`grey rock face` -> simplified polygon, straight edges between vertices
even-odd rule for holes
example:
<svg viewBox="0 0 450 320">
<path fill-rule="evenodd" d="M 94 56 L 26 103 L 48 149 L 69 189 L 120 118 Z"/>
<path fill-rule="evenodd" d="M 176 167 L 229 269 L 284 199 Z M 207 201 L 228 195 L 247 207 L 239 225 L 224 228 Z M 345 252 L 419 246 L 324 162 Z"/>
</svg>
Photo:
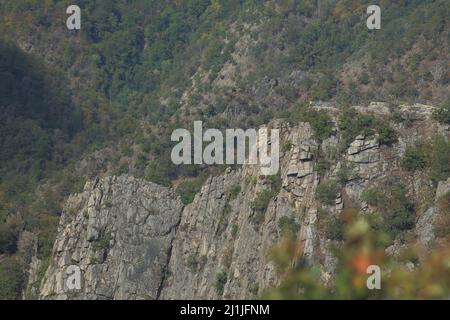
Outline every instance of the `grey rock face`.
<svg viewBox="0 0 450 320">
<path fill-rule="evenodd" d="M 247 168 L 218 177 L 210 178 L 205 184 L 193 203 L 185 208 L 172 250 L 172 254 L 168 268 L 170 274 L 166 279 L 161 298 L 166 299 L 214 299 L 223 297 L 228 298 L 253 298 L 256 283 L 262 289 L 275 284 L 276 274 L 269 258 L 271 248 L 276 242 L 277 237 L 276 214 L 276 203 L 271 204 L 261 225 L 257 226 L 252 221 L 253 212 L 251 205 L 254 196 L 262 185 L 246 186 L 243 182 L 253 169 Z M 227 274 L 227 281 L 222 292 L 216 288 L 215 283 L 219 273 Z M 230 190 L 239 185 L 244 192 L 239 193 L 235 198 L 231 197 Z"/>
<path fill-rule="evenodd" d="M 403 142 L 414 136 L 411 128 L 399 133 L 399 142 L 391 147 L 380 147 L 376 137 L 357 136 L 347 150 L 338 151 L 341 143 L 338 133 L 319 144 L 309 124 L 301 123 L 293 127 L 281 121 L 275 125 L 281 129 L 280 136 L 289 148 L 281 153 L 279 178 L 281 187 L 273 192 L 264 212 L 256 212 L 253 205 L 261 192 L 272 187 L 272 178 L 262 176 L 258 166 L 245 165 L 237 169 L 228 168 L 222 175 L 208 178 L 190 205 L 183 206 L 177 195 L 170 189 L 127 176 L 102 178 L 87 183 L 83 192 L 68 199 L 61 220 L 50 263 L 40 290 L 40 298 L 48 299 L 251 299 L 279 283 L 280 279 L 269 254 L 282 237 L 279 222 L 282 217 L 293 218 L 298 225 L 299 258 L 320 268 L 322 279 L 326 282 L 332 281 L 336 260 L 330 248 L 336 243 L 328 239 L 321 221 L 329 216 L 337 216 L 345 208 L 355 205 L 367 214 L 373 209 L 361 199 L 363 191 L 371 187 L 381 186 L 384 180 L 401 171 L 399 165 L 403 150 Z M 416 228 L 417 240 L 426 246 L 431 245 L 434 239 L 435 208 L 432 202 L 418 217 Z M 347 167 L 347 180 L 343 182 L 335 201 L 327 205 L 317 200 L 315 195 L 317 186 L 325 180 L 337 180 L 339 171 Z M 82 289 L 68 292 L 64 285 L 67 278 L 66 270 L 69 265 L 79 266 L 82 272 Z M 419 194 L 418 186 L 425 183 L 416 177 L 412 184 L 405 183 L 408 194 Z M 450 190 L 450 180 L 439 183 L 436 198 Z M 441 130 L 438 126 L 422 123 L 431 137 Z M 320 156 L 330 159 L 330 168 L 319 170 Z M 393 245 L 386 251 L 393 254 L 398 251 L 398 245 Z"/>
<path fill-rule="evenodd" d="M 53 251 L 52 261 L 45 277 L 45 281 L 41 289 L 41 298 L 64 299 L 68 298 L 79 299 L 157 299 L 164 275 L 172 240 L 175 234 L 175 227 L 179 222 L 182 206 L 180 201 L 171 190 L 152 183 L 145 182 L 126 176 L 100 179 L 87 183 L 83 193 L 70 197 L 65 206 Z M 66 271 L 69 265 L 79 266 L 83 278 L 81 290 L 75 291 L 65 289 Z"/>
<path fill-rule="evenodd" d="M 438 200 L 445 195 L 450 192 L 450 179 L 449 177 L 446 181 L 442 181 L 438 183 L 438 185 L 436 193 L 436 201 Z"/>
<path fill-rule="evenodd" d="M 418 237 L 419 243 L 427 247 L 431 246 L 436 237 L 435 234 L 435 230 L 437 222 L 437 215 L 436 204 L 426 210 L 419 218 L 416 227 L 416 232 Z M 439 182 L 436 192 L 435 199 L 435 203 L 437 203 L 441 197 L 447 194 L 450 190 L 450 178 L 445 181 Z"/>
<path fill-rule="evenodd" d="M 418 235 L 419 242 L 425 246 L 429 246 L 435 238 L 434 231 L 435 226 L 434 226 L 436 218 L 436 211 L 433 206 L 426 211 L 422 214 L 418 221 L 416 226 L 416 230 Z"/>
<path fill-rule="evenodd" d="M 348 155 L 348 161 L 356 163 L 365 164 L 374 163 L 380 160 L 379 150 L 379 143 L 377 137 L 370 140 L 365 140 L 364 136 L 360 135 L 350 144 L 350 146 L 347 151 Z"/>
</svg>

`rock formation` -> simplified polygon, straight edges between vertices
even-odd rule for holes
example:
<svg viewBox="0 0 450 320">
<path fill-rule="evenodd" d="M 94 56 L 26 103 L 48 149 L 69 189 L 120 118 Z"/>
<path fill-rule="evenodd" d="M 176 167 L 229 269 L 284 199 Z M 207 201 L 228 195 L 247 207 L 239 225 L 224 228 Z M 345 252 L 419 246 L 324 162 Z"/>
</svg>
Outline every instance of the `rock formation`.
<svg viewBox="0 0 450 320">
<path fill-rule="evenodd" d="M 399 160 L 404 152 L 405 142 L 416 134 L 412 131 L 426 128 L 429 136 L 446 130 L 424 117 L 414 129 L 396 128 L 399 139 L 392 147 L 380 146 L 376 136 L 368 137 L 360 135 L 341 153 L 337 151 L 340 142 L 336 135 L 320 143 L 314 137 L 314 133 L 309 124 L 303 123 L 293 127 L 284 122 L 274 122 L 273 126 L 281 129 L 282 142 L 286 145 L 281 155 L 280 185 L 261 214 L 252 205 L 261 193 L 274 187 L 273 178 L 261 176 L 258 166 L 245 165 L 233 171 L 230 167 L 221 175 L 208 178 L 191 204 L 183 206 L 177 195 L 170 189 L 127 176 L 98 178 L 87 183 L 82 193 L 71 196 L 68 200 L 62 216 L 50 264 L 40 289 L 39 298 L 46 299 L 214 299 L 220 298 L 241 299 L 252 298 L 279 283 L 279 276 L 269 254 L 282 237 L 278 222 L 283 217 L 292 217 L 300 227 L 297 236 L 305 262 L 320 266 L 324 280 L 331 279 L 336 260 L 330 250 L 330 241 L 317 224 L 324 208 L 329 216 L 334 216 L 350 204 L 360 206 L 363 214 L 372 210 L 360 197 L 367 186 L 375 186 L 399 171 Z M 319 204 L 314 191 L 322 180 L 335 178 L 344 166 L 349 170 L 348 176 L 332 205 Z M 419 214 L 416 230 L 420 242 L 428 246 L 434 239 L 433 228 L 435 209 L 431 207 Z M 83 281 L 81 290 L 67 293 L 64 287 L 65 271 L 70 264 L 81 268 Z M 326 170 L 319 171 L 318 153 L 334 160 Z M 448 181 L 440 183 L 437 198 L 448 189 Z M 417 182 L 406 186 L 411 195 L 417 194 Z"/>
</svg>

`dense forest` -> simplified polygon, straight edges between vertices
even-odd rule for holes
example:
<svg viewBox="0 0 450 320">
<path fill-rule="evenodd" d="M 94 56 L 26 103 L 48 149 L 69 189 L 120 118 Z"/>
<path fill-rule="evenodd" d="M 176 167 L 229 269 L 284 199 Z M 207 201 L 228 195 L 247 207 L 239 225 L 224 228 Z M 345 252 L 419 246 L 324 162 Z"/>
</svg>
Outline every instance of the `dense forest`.
<svg viewBox="0 0 450 320">
<path fill-rule="evenodd" d="M 206 177 L 205 169 L 190 166 L 176 167 L 170 163 L 170 134 L 173 128 L 189 126 L 192 119 L 204 121 L 208 126 L 222 128 L 226 126 L 247 127 L 261 124 L 278 117 L 310 121 L 319 135 L 329 135 L 329 120 L 322 115 L 303 112 L 304 106 L 312 102 L 322 103 L 331 102 L 341 107 L 376 101 L 431 104 L 442 107 L 435 115 L 442 123 L 450 124 L 449 68 L 450 10 L 448 0 L 393 0 L 373 1 L 383 7 L 382 30 L 366 29 L 366 0 L 306 0 L 302 1 L 216 0 L 157 1 L 153 0 L 76 0 L 82 11 L 82 26 L 80 31 L 70 31 L 65 27 L 66 9 L 73 1 L 61 0 L 4 0 L 0 4 L 0 298 L 20 298 L 27 278 L 26 269 L 31 255 L 36 251 L 39 258 L 45 260 L 50 254 L 63 201 L 69 194 L 79 191 L 87 179 L 105 173 L 121 174 L 126 173 L 165 185 L 175 185 L 187 204 Z M 449 142 L 436 142 L 439 151 L 409 150 L 404 164 L 411 168 L 431 168 L 437 180 L 449 175 Z M 343 119 L 342 126 L 356 132 L 363 127 L 386 133 L 386 143 L 390 143 L 389 129 L 364 118 L 360 123 L 347 124 Z M 272 99 L 260 99 L 256 88 L 269 79 L 281 79 Z M 216 85 L 225 77 L 225 70 L 236 68 L 231 88 Z M 240 116 L 228 117 L 231 105 Z M 292 80 L 292 70 L 298 70 L 300 75 Z M 212 168 L 210 173 L 224 169 Z"/>
</svg>

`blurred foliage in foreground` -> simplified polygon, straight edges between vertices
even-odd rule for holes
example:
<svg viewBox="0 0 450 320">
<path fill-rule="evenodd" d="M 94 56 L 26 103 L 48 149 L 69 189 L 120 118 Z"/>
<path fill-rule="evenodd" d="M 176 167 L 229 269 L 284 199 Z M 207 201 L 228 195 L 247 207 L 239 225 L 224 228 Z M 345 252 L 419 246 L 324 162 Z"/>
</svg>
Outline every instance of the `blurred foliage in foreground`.
<svg viewBox="0 0 450 320">
<path fill-rule="evenodd" d="M 300 264 L 301 248 L 299 242 L 292 237 L 286 237 L 273 251 L 273 259 L 284 280 L 277 288 L 266 293 L 262 298 L 273 299 L 444 299 L 450 297 L 450 248 L 446 245 L 428 252 L 417 246 L 411 246 L 394 257 L 386 254 L 385 250 L 387 235 L 371 230 L 369 223 L 352 208 L 344 211 L 346 218 L 345 238 L 336 253 L 338 260 L 334 277 L 325 282 L 324 274 L 319 266 Z M 381 269 L 381 289 L 368 290 L 367 285 L 367 280 L 372 274 L 367 272 L 367 268 L 371 265 L 378 265 Z"/>
</svg>

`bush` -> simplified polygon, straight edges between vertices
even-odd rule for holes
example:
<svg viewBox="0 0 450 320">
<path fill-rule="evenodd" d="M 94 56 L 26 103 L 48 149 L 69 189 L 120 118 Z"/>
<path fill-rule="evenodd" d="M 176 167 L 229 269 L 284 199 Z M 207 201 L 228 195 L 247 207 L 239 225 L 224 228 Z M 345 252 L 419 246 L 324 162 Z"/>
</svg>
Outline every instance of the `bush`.
<svg viewBox="0 0 450 320">
<path fill-rule="evenodd" d="M 319 81 L 310 88 L 309 93 L 309 99 L 313 101 L 325 101 L 330 99 L 336 94 L 336 90 L 339 83 L 338 81 L 332 73 L 326 73 Z"/>
<path fill-rule="evenodd" d="M 150 163 L 147 169 L 146 176 L 146 180 L 165 186 L 169 186 L 170 184 L 170 178 L 169 180 L 170 175 L 169 173 L 171 169 L 171 162 L 166 162 L 162 160 L 161 161 L 157 161 L 153 162 Z"/>
<path fill-rule="evenodd" d="M 327 205 L 331 205 L 334 204 L 336 198 L 339 191 L 338 185 L 333 181 L 329 181 L 331 182 L 324 182 L 322 183 L 317 187 L 315 196 L 320 202 Z"/>
<path fill-rule="evenodd" d="M 334 217 L 333 218 L 332 216 L 327 225 L 326 234 L 328 239 L 339 241 L 342 241 L 344 238 L 344 223 L 342 219 Z"/>
<path fill-rule="evenodd" d="M 435 111 L 433 115 L 434 119 L 443 124 L 450 124 L 450 100 L 448 100 L 448 101 L 435 110 Z"/>
<path fill-rule="evenodd" d="M 272 197 L 272 194 L 270 190 L 262 190 L 264 191 L 259 192 L 255 200 L 253 201 L 252 206 L 253 209 L 258 212 L 265 212 Z"/>
<path fill-rule="evenodd" d="M 278 223 L 278 227 L 280 228 L 282 236 L 283 235 L 294 236 L 298 231 L 299 230 L 299 226 L 294 217 L 293 216 L 289 217 L 285 216 L 279 219 Z"/>
<path fill-rule="evenodd" d="M 370 205 L 374 206 L 380 211 L 373 216 L 374 229 L 384 231 L 394 238 L 400 233 L 412 229 L 415 225 L 415 210 L 414 205 L 408 197 L 406 188 L 401 183 L 392 180 L 387 182 L 385 185 L 378 188 L 371 188 L 363 192 L 362 199 Z"/>
<path fill-rule="evenodd" d="M 239 228 L 238 230 L 238 226 L 237 224 L 233 224 L 231 227 L 231 234 L 234 240 L 235 239 L 237 235 Z"/>
<path fill-rule="evenodd" d="M 264 220 L 266 211 L 270 201 L 272 198 L 272 192 L 269 190 L 263 190 L 258 194 L 256 198 L 253 202 L 252 204 L 252 208 L 254 211 L 254 213 L 251 219 L 251 221 L 255 226 L 259 226 Z"/>
<path fill-rule="evenodd" d="M 94 250 L 98 251 L 105 250 L 109 248 L 110 242 L 112 238 L 111 233 L 107 232 L 102 232 L 98 238 L 93 242 L 93 246 Z"/>
<path fill-rule="evenodd" d="M 0 299 L 21 299 L 22 289 L 25 282 L 24 265 L 17 256 L 9 256 L 3 257 L 0 261 Z"/>
<path fill-rule="evenodd" d="M 342 132 L 343 139 L 347 146 L 349 144 L 360 134 L 367 136 L 378 134 L 378 140 L 380 144 L 390 145 L 396 141 L 397 139 L 395 131 L 383 121 L 372 116 L 359 114 L 355 109 L 347 108 L 341 114 L 338 121 L 338 127 Z"/>
<path fill-rule="evenodd" d="M 401 164 L 404 168 L 410 171 L 412 171 L 425 168 L 427 164 L 427 153 L 424 146 L 420 144 L 419 145 L 413 146 L 408 146 L 405 151 L 405 153 L 402 159 Z"/>
<path fill-rule="evenodd" d="M 229 201 L 231 201 L 237 198 L 237 197 L 241 191 L 241 186 L 237 185 L 238 186 L 235 186 L 231 189 L 230 194 Z"/>
<path fill-rule="evenodd" d="M 37 257 L 40 259 L 44 259 L 50 255 L 52 251 L 56 235 L 59 218 L 57 216 L 53 216 L 41 214 L 39 214 L 37 218 L 39 219 L 39 230 L 38 240 Z"/>
<path fill-rule="evenodd" d="M 432 180 L 436 183 L 442 180 L 444 180 L 450 177 L 450 142 L 445 140 L 445 137 L 439 136 L 433 139 L 432 145 L 432 149 L 430 159 L 430 172 Z"/>
<path fill-rule="evenodd" d="M 293 142 L 287 141 L 284 143 L 283 144 L 281 149 L 283 153 L 284 151 L 284 153 L 290 151 L 292 147 L 293 144 L 291 143 Z"/>
<path fill-rule="evenodd" d="M 47 270 L 50 264 L 51 257 L 48 257 L 44 259 L 43 259 L 40 264 L 38 268 L 37 273 L 36 282 L 32 285 L 38 288 L 39 288 Z"/>
<path fill-rule="evenodd" d="M 183 204 L 187 204 L 192 203 L 196 194 L 199 192 L 202 186 L 206 179 L 206 175 L 201 175 L 198 177 L 187 180 L 183 182 L 177 187 L 176 192 L 180 197 Z"/>
<path fill-rule="evenodd" d="M 257 296 L 259 290 L 259 286 L 257 283 L 255 284 L 250 287 L 249 286 L 249 291 L 253 296 Z"/>
<path fill-rule="evenodd" d="M 187 261 L 186 263 L 189 270 L 192 271 L 196 271 L 197 269 L 198 264 L 197 257 L 195 254 L 192 254 L 188 256 Z"/>
<path fill-rule="evenodd" d="M 378 135 L 378 140 L 380 144 L 385 145 L 391 145 L 395 142 L 397 141 L 397 136 L 395 130 L 388 126 L 384 124 L 382 124 L 378 122 L 378 124 L 375 129 L 377 131 Z"/>
<path fill-rule="evenodd" d="M 396 236 L 400 232 L 412 229 L 415 225 L 415 212 L 413 203 L 408 199 L 407 195 L 407 191 L 403 185 L 397 183 L 392 186 L 388 194 L 387 200 L 382 208 L 384 215 L 385 228 L 392 236 Z"/>
<path fill-rule="evenodd" d="M 270 190 L 266 189 L 258 193 L 257 197 L 252 203 L 252 209 L 255 211 L 252 217 L 252 222 L 257 226 L 261 224 L 264 221 L 265 213 L 269 204 L 271 199 L 277 195 L 281 187 L 281 179 L 280 175 L 273 175 L 269 177 L 271 186 Z"/>
<path fill-rule="evenodd" d="M 223 212 L 224 216 L 230 214 L 232 212 L 232 208 L 229 202 L 230 201 L 227 201 L 224 207 Z"/>
<path fill-rule="evenodd" d="M 447 142 L 443 136 L 437 136 L 432 139 L 431 143 L 419 143 L 414 146 L 407 147 L 406 151 L 401 163 L 404 168 L 410 171 L 429 168 L 431 178 L 435 183 L 447 179 L 450 175 L 450 142 Z"/>
<path fill-rule="evenodd" d="M 314 131 L 315 136 L 317 140 L 322 141 L 328 138 L 333 134 L 333 123 L 331 118 L 328 113 L 324 110 L 317 111 L 309 108 L 306 111 L 302 112 L 300 116 L 301 120 L 309 123 Z"/>
<path fill-rule="evenodd" d="M 352 174 L 352 170 L 345 162 L 340 168 L 336 174 L 337 178 L 337 183 L 338 181 L 339 185 L 343 187 L 351 178 Z"/>
<path fill-rule="evenodd" d="M 216 275 L 216 278 L 215 287 L 218 294 L 221 295 L 223 294 L 225 284 L 227 283 L 227 279 L 228 277 L 226 272 L 224 270 Z"/>
<path fill-rule="evenodd" d="M 368 85 L 370 82 L 370 78 L 367 72 L 365 71 L 363 71 L 360 75 L 358 79 L 363 85 Z"/>
<path fill-rule="evenodd" d="M 200 257 L 199 257 L 195 254 L 190 254 L 187 259 L 186 264 L 189 270 L 190 270 L 193 272 L 199 269 L 203 268 L 207 261 L 207 257 L 204 255 Z"/>
<path fill-rule="evenodd" d="M 378 188 L 371 188 L 366 190 L 365 190 L 362 195 L 362 199 L 370 205 L 373 206 L 378 207 L 385 203 L 385 196 L 383 192 Z"/>
<path fill-rule="evenodd" d="M 375 121 L 373 117 L 367 115 L 363 115 L 359 114 L 356 110 L 350 108 L 346 108 L 339 117 L 338 122 L 338 127 L 342 134 L 344 141 L 347 145 L 351 143 L 359 134 L 363 134 L 367 136 L 373 134 L 373 129 Z"/>
<path fill-rule="evenodd" d="M 0 222 L 0 254 L 6 253 L 11 254 L 15 253 L 17 249 L 17 241 L 19 236 L 20 228 L 19 230 L 20 225 L 20 221 L 15 218 L 11 218 L 4 222 Z"/>
</svg>

